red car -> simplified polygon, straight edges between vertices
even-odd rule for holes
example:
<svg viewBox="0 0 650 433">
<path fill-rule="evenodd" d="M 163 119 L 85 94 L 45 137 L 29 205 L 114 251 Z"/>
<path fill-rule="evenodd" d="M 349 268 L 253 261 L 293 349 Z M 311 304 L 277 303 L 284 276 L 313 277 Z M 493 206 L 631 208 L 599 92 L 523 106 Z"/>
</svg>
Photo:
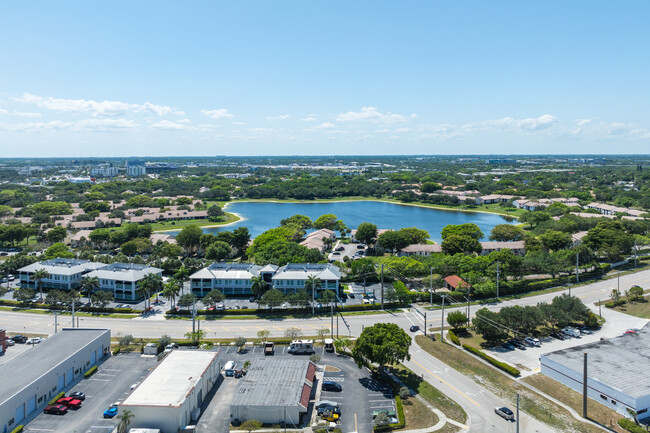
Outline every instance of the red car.
<svg viewBox="0 0 650 433">
<path fill-rule="evenodd" d="M 64 405 L 60 404 L 56 404 L 54 405 L 50 405 L 45 408 L 43 412 L 49 414 L 63 415 L 67 413 L 68 409 L 69 408 Z"/>
<path fill-rule="evenodd" d="M 57 400 L 57 404 L 61 405 L 65 405 L 68 408 L 73 409 L 77 409 L 81 407 L 82 401 L 73 397 L 64 397 Z"/>
</svg>

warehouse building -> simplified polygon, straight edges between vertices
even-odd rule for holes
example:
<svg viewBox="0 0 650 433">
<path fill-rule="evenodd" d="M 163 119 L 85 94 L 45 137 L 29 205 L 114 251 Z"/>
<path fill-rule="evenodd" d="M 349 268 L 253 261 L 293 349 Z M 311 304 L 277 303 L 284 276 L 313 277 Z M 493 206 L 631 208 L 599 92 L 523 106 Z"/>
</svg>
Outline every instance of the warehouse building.
<svg viewBox="0 0 650 433">
<path fill-rule="evenodd" d="M 260 421 L 266 424 L 284 424 L 297 426 L 301 424 L 301 415 L 307 412 L 313 385 L 317 365 L 307 360 L 293 359 L 258 359 L 253 360 L 246 376 L 242 378 L 239 389 L 231 403 L 230 410 L 231 422 L 241 422 L 252 419 Z"/>
<path fill-rule="evenodd" d="M 18 424 L 23 424 L 40 412 L 55 395 L 71 387 L 85 372 L 110 354 L 110 329 L 86 329 L 76 328 L 63 330 L 39 344 L 0 365 L 0 432 L 4 433 L 11 432 Z"/>
<path fill-rule="evenodd" d="M 630 416 L 628 409 L 635 411 L 640 419 L 650 416 L 650 376 L 647 372 L 647 367 L 650 363 L 650 330 L 646 327 L 639 331 L 627 333 L 621 336 L 592 343 L 544 354 L 540 357 L 542 373 L 579 392 L 583 393 L 583 368 L 584 354 L 587 353 L 588 365 L 587 395 L 592 399 L 612 409 L 625 416 Z"/>
<path fill-rule="evenodd" d="M 131 428 L 151 428 L 158 429 L 163 433 L 176 433 L 189 425 L 199 417 L 201 404 L 216 382 L 220 374 L 219 352 L 189 351 L 173 350 L 164 359 L 130 394 L 119 406 L 118 412 L 128 409 L 134 416 L 131 423 Z"/>
</svg>

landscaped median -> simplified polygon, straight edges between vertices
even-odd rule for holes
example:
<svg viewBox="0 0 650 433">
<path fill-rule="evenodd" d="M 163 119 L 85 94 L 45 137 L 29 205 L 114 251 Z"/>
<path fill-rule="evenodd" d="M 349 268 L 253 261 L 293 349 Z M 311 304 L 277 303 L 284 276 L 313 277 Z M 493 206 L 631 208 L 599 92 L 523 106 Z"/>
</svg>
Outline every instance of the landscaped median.
<svg viewBox="0 0 650 433">
<path fill-rule="evenodd" d="M 498 368 L 515 377 L 520 376 L 520 371 L 506 363 L 499 361 L 492 357 L 486 354 L 482 351 L 476 348 L 466 344 L 463 344 L 462 347 L 466 350 L 476 355 Z"/>
<path fill-rule="evenodd" d="M 458 371 L 470 377 L 480 385 L 502 398 L 509 401 L 514 405 L 518 393 L 520 397 L 520 409 L 536 419 L 560 431 L 577 431 L 583 433 L 594 433 L 601 432 L 601 429 L 591 424 L 577 420 L 565 408 L 537 393 L 515 380 L 510 378 L 488 365 L 450 344 L 443 342 L 439 338 L 435 341 L 423 336 L 416 336 L 416 343 L 427 352 Z"/>
</svg>

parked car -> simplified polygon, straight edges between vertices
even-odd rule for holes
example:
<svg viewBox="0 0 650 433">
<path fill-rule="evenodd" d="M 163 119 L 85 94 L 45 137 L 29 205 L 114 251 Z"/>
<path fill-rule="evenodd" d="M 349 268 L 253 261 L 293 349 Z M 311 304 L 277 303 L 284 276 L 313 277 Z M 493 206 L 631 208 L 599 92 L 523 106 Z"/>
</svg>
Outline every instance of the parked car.
<svg viewBox="0 0 650 433">
<path fill-rule="evenodd" d="M 342 254 L 338 251 L 336 251 L 331 254 L 335 256 L 339 256 Z"/>
<path fill-rule="evenodd" d="M 512 339 L 511 341 L 510 339 L 510 343 L 520 350 L 526 350 L 526 347 L 521 340 L 516 339 Z"/>
<path fill-rule="evenodd" d="M 589 335 L 593 334 L 594 331 L 584 326 L 583 326 L 579 329 L 581 333 L 582 334 Z"/>
<path fill-rule="evenodd" d="M 44 413 L 49 414 L 63 415 L 67 413 L 69 408 L 64 405 L 60 404 L 56 404 L 54 405 L 50 405 L 46 407 L 43 411 Z"/>
<path fill-rule="evenodd" d="M 23 344 L 27 342 L 28 338 L 24 336 L 20 335 L 17 335 L 11 338 L 16 343 Z"/>
<path fill-rule="evenodd" d="M 345 248 L 342 246 L 338 246 L 340 247 L 336 248 L 336 251 L 344 251 Z"/>
<path fill-rule="evenodd" d="M 510 351 L 515 349 L 515 346 L 513 344 L 507 342 L 505 343 L 504 343 L 500 346 L 505 350 Z"/>
<path fill-rule="evenodd" d="M 112 404 L 108 409 L 103 412 L 103 417 L 106 418 L 112 418 L 116 416 L 118 412 L 118 408 L 117 404 Z"/>
<path fill-rule="evenodd" d="M 351 291 L 348 295 L 349 298 L 354 299 L 356 298 L 356 295 L 353 293 Z"/>
<path fill-rule="evenodd" d="M 65 405 L 67 407 L 71 409 L 78 409 L 81 407 L 82 401 L 73 397 L 64 397 L 57 400 L 57 404 Z"/>
<path fill-rule="evenodd" d="M 327 391 L 331 391 L 340 392 L 342 391 L 342 387 L 339 383 L 331 381 L 323 381 L 322 384 L 322 390 Z"/>
<path fill-rule="evenodd" d="M 26 344 L 34 344 L 32 345 L 39 344 L 43 341 L 43 338 L 37 337 L 33 337 L 35 338 L 31 338 L 26 341 Z"/>
<path fill-rule="evenodd" d="M 320 409 L 318 408 L 329 406 L 338 408 L 338 403 L 333 401 L 327 400 L 322 400 L 318 402 L 317 402 L 314 407 L 317 409 Z"/>
<path fill-rule="evenodd" d="M 539 339 L 531 337 L 526 337 L 524 340 L 525 343 L 532 347 L 540 347 L 541 345 L 541 343 Z"/>
<path fill-rule="evenodd" d="M 563 334 L 560 332 L 552 332 L 550 335 L 550 336 L 559 340 L 565 340 L 567 337 Z"/>
<path fill-rule="evenodd" d="M 168 350 L 177 349 L 179 348 L 179 345 L 176 343 L 170 343 L 164 348 Z"/>
<path fill-rule="evenodd" d="M 576 338 L 580 337 L 580 331 L 575 328 L 571 327 L 564 327 L 561 332 L 566 335 L 570 337 L 576 337 Z"/>
<path fill-rule="evenodd" d="M 341 416 L 341 411 L 339 407 L 337 406 L 322 406 L 317 408 L 317 413 L 318 415 L 322 415 L 323 413 L 328 411 L 340 416 Z"/>
<path fill-rule="evenodd" d="M 420 329 L 419 326 L 415 325 L 412 325 L 410 328 L 410 332 L 416 332 Z"/>
<path fill-rule="evenodd" d="M 397 415 L 395 411 L 386 409 L 379 409 L 381 410 L 376 410 L 372 412 L 372 418 L 375 419 L 378 415 L 382 413 L 386 414 L 389 418 L 393 417 L 397 417 Z"/>
<path fill-rule="evenodd" d="M 256 297 L 252 296 L 254 297 L 249 298 L 249 302 L 251 303 L 255 303 L 256 301 Z"/>
<path fill-rule="evenodd" d="M 509 408 L 505 407 L 498 407 L 494 409 L 496 414 L 507 420 L 511 421 L 514 420 L 514 414 Z"/>
<path fill-rule="evenodd" d="M 69 397 L 71 397 L 84 401 L 86 397 L 84 392 L 77 391 L 69 394 Z"/>
</svg>

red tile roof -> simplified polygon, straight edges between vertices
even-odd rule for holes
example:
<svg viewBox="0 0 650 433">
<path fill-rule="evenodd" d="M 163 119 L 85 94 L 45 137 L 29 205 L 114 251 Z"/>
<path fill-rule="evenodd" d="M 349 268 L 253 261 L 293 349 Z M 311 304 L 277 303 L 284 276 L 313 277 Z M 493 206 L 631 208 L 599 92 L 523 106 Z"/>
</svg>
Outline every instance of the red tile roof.
<svg viewBox="0 0 650 433">
<path fill-rule="evenodd" d="M 448 284 L 453 288 L 455 289 L 459 287 L 466 287 L 469 285 L 463 279 L 456 275 L 452 275 L 444 278 L 444 281 Z"/>
</svg>

